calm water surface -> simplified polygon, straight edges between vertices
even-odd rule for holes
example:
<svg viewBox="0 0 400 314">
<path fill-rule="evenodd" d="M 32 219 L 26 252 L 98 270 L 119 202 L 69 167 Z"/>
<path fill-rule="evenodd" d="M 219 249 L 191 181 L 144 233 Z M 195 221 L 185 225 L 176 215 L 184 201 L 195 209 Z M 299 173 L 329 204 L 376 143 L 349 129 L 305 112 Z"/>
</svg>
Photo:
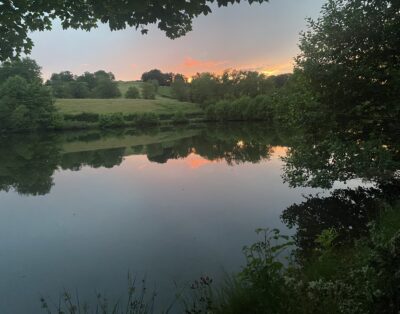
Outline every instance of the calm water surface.
<svg viewBox="0 0 400 314">
<path fill-rule="evenodd" d="M 40 313 L 40 295 L 57 302 L 59 294 L 65 289 L 78 292 L 81 299 L 92 300 L 96 291 L 104 292 L 112 299 L 121 297 L 126 292 L 128 271 L 141 278 L 146 275 L 148 287 L 159 292 L 158 302 L 163 305 L 172 300 L 175 284 L 183 285 L 206 273 L 217 280 L 225 273 L 239 270 L 244 261 L 241 248 L 255 240 L 254 229 L 259 227 L 280 228 L 285 233 L 290 233 L 280 220 L 280 214 L 287 206 L 302 200 L 302 194 L 314 193 L 318 190 L 304 188 L 290 189 L 282 180 L 282 162 L 280 158 L 286 153 L 285 142 L 272 131 L 260 127 L 250 128 L 238 124 L 231 126 L 165 130 L 157 130 L 141 133 L 124 131 L 102 134 L 97 131 L 46 136 L 42 135 L 16 136 L 1 139 L 0 194 L 0 313 Z"/>
</svg>

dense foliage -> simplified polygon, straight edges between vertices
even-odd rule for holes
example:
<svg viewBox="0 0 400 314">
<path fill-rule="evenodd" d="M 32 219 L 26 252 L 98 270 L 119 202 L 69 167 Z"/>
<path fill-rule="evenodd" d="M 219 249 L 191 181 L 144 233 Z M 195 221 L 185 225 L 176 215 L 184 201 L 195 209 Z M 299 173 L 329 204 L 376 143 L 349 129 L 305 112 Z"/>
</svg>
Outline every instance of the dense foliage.
<svg viewBox="0 0 400 314">
<path fill-rule="evenodd" d="M 54 106 L 50 91 L 42 83 L 40 75 L 40 68 L 33 60 L 27 59 L 5 63 L 0 66 L 0 132 L 9 131 L 35 130 L 37 129 L 54 128 L 58 126 L 60 121 Z"/>
<path fill-rule="evenodd" d="M 97 0 L 81 1 L 13 1 L 8 0 L 0 2 L 0 61 L 4 61 L 10 58 L 18 57 L 23 53 L 30 53 L 33 43 L 28 34 L 35 31 L 51 30 L 53 20 L 57 19 L 61 21 L 62 27 L 66 29 L 71 28 L 89 30 L 96 28 L 99 22 L 108 24 L 111 30 L 120 30 L 129 27 L 141 28 L 142 33 L 147 33 L 146 25 L 157 24 L 158 28 L 166 32 L 167 37 L 174 38 L 182 36 L 192 30 L 192 20 L 199 15 L 211 13 L 210 3 L 216 3 L 220 6 L 227 6 L 235 1 L 229 0 L 207 0 L 185 1 L 151 0 L 147 2 L 118 0 L 110 2 Z M 269 0 L 248 0 L 249 3 L 257 2 L 262 3 Z"/>
<path fill-rule="evenodd" d="M 153 69 L 148 72 L 143 73 L 140 79 L 144 82 L 153 81 L 157 81 L 160 87 L 161 86 L 170 86 L 172 82 L 173 78 L 173 74 L 171 73 L 164 73 L 157 69 Z"/>
<path fill-rule="evenodd" d="M 142 97 L 145 99 L 155 99 L 157 90 L 157 85 L 152 82 L 145 82 L 142 87 Z"/>
<path fill-rule="evenodd" d="M 173 80 L 171 84 L 171 96 L 181 101 L 188 101 L 190 98 L 190 86 L 187 80 L 184 76 L 180 74 L 175 74 Z"/>
<path fill-rule="evenodd" d="M 140 93 L 138 88 L 134 86 L 130 86 L 125 94 L 125 98 L 131 99 L 135 99 L 140 98 Z"/>
<path fill-rule="evenodd" d="M 214 103 L 220 100 L 233 100 L 245 96 L 253 98 L 259 95 L 269 95 L 285 86 L 291 76 L 290 74 L 284 74 L 276 76 L 267 76 L 261 73 L 253 71 L 230 71 L 226 70 L 221 76 L 209 73 L 204 73 L 198 74 L 192 78 L 188 91 L 183 88 L 186 86 L 180 83 L 180 87 L 183 91 L 181 94 L 188 92 L 192 101 L 206 106 Z"/>
<path fill-rule="evenodd" d="M 373 0 L 369 1 L 357 0 L 329 0 L 323 8 L 321 17 L 317 21 L 309 20 L 309 30 L 302 35 L 300 45 L 301 53 L 297 59 L 297 67 L 301 72 L 308 86 L 321 102 L 320 108 L 342 127 L 359 127 L 364 128 L 376 125 L 384 125 L 389 128 L 400 116 L 400 104 L 398 100 L 400 93 L 400 2 L 396 0 Z"/>
<path fill-rule="evenodd" d="M 74 76 L 71 72 L 67 71 L 52 74 L 51 78 L 45 83 L 52 88 L 53 95 L 57 98 L 113 98 L 121 96 L 121 94 L 115 81 L 115 76 L 110 72 L 108 73 L 102 70 L 92 73 L 86 72 L 79 76 Z"/>
</svg>

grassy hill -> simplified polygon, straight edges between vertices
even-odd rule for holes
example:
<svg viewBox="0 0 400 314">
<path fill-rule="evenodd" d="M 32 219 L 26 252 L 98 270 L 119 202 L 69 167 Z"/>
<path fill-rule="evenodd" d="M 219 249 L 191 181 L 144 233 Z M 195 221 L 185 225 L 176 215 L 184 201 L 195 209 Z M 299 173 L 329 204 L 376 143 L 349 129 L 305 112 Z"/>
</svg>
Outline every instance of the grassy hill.
<svg viewBox="0 0 400 314">
<path fill-rule="evenodd" d="M 56 102 L 56 106 L 60 111 L 61 113 L 68 114 L 78 114 L 84 112 L 96 113 L 100 114 L 119 113 L 128 114 L 137 113 L 152 112 L 158 114 L 173 114 L 179 111 L 181 111 L 186 114 L 201 114 L 202 111 L 198 105 L 160 97 L 161 98 L 153 100 L 137 99 L 125 99 L 121 98 L 113 99 L 58 99 Z"/>
<path fill-rule="evenodd" d="M 201 114 L 202 112 L 201 108 L 196 104 L 185 102 L 181 102 L 172 98 L 170 87 L 159 87 L 159 90 L 156 99 L 152 100 L 144 99 L 126 99 L 124 96 L 129 87 L 136 86 L 140 91 L 144 82 L 132 81 L 118 81 L 118 86 L 123 97 L 113 99 L 56 99 L 56 106 L 62 114 L 77 114 L 85 112 L 102 114 L 119 113 L 127 114 L 151 112 L 158 114 L 173 114 L 179 111 L 191 115 Z"/>
</svg>

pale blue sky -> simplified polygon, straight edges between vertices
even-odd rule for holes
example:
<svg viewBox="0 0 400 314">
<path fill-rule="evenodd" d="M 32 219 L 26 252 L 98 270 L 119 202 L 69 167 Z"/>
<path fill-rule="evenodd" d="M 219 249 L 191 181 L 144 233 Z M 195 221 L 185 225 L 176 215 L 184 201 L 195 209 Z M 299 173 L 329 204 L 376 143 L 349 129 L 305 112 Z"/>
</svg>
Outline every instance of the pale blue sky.
<svg viewBox="0 0 400 314">
<path fill-rule="evenodd" d="M 174 40 L 169 39 L 155 27 L 150 27 L 149 35 L 142 35 L 134 29 L 114 32 L 109 31 L 107 25 L 102 25 L 96 30 L 89 32 L 70 30 L 64 31 L 56 22 L 52 31 L 31 34 L 35 44 L 32 55 L 43 68 L 43 73 L 46 78 L 52 73 L 67 70 L 79 74 L 85 71 L 94 71 L 101 69 L 113 72 L 119 80 L 137 80 L 143 72 L 157 67 L 163 71 L 179 72 L 189 75 L 204 71 L 219 72 L 226 68 L 246 69 L 255 69 L 269 73 L 284 73 L 292 70 L 293 57 L 298 53 L 299 32 L 306 27 L 305 17 L 317 18 L 325 0 L 272 0 L 268 3 L 250 5 L 245 2 L 225 8 L 214 8 L 211 15 L 198 17 L 194 22 L 193 31 L 181 38 Z"/>
</svg>

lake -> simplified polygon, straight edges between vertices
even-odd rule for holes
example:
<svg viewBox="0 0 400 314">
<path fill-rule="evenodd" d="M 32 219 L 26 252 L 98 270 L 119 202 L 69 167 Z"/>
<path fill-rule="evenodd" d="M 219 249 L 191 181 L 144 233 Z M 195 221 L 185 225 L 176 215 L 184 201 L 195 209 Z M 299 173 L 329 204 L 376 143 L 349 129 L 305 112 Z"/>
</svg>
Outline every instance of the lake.
<svg viewBox="0 0 400 314">
<path fill-rule="evenodd" d="M 124 130 L 109 132 L 92 131 L 42 135 L 38 134 L 16 135 L 1 138 L 0 179 L 0 313 L 40 313 L 40 297 L 44 296 L 50 302 L 58 303 L 58 297 L 65 289 L 79 294 L 79 299 L 93 302 L 96 291 L 105 293 L 110 300 L 117 300 L 126 294 L 128 272 L 140 279 L 145 277 L 148 288 L 159 292 L 155 302 L 160 309 L 171 303 L 177 290 L 203 275 L 211 276 L 217 282 L 227 274 L 238 271 L 244 262 L 242 247 L 256 241 L 255 228 L 280 228 L 284 234 L 291 234 L 280 218 L 282 211 L 292 204 L 303 200 L 303 194 L 314 194 L 323 190 L 308 188 L 291 188 L 282 179 L 283 157 L 286 153 L 290 135 L 280 134 L 262 125 L 235 124 L 151 129 L 144 131 Z"/>
</svg>

